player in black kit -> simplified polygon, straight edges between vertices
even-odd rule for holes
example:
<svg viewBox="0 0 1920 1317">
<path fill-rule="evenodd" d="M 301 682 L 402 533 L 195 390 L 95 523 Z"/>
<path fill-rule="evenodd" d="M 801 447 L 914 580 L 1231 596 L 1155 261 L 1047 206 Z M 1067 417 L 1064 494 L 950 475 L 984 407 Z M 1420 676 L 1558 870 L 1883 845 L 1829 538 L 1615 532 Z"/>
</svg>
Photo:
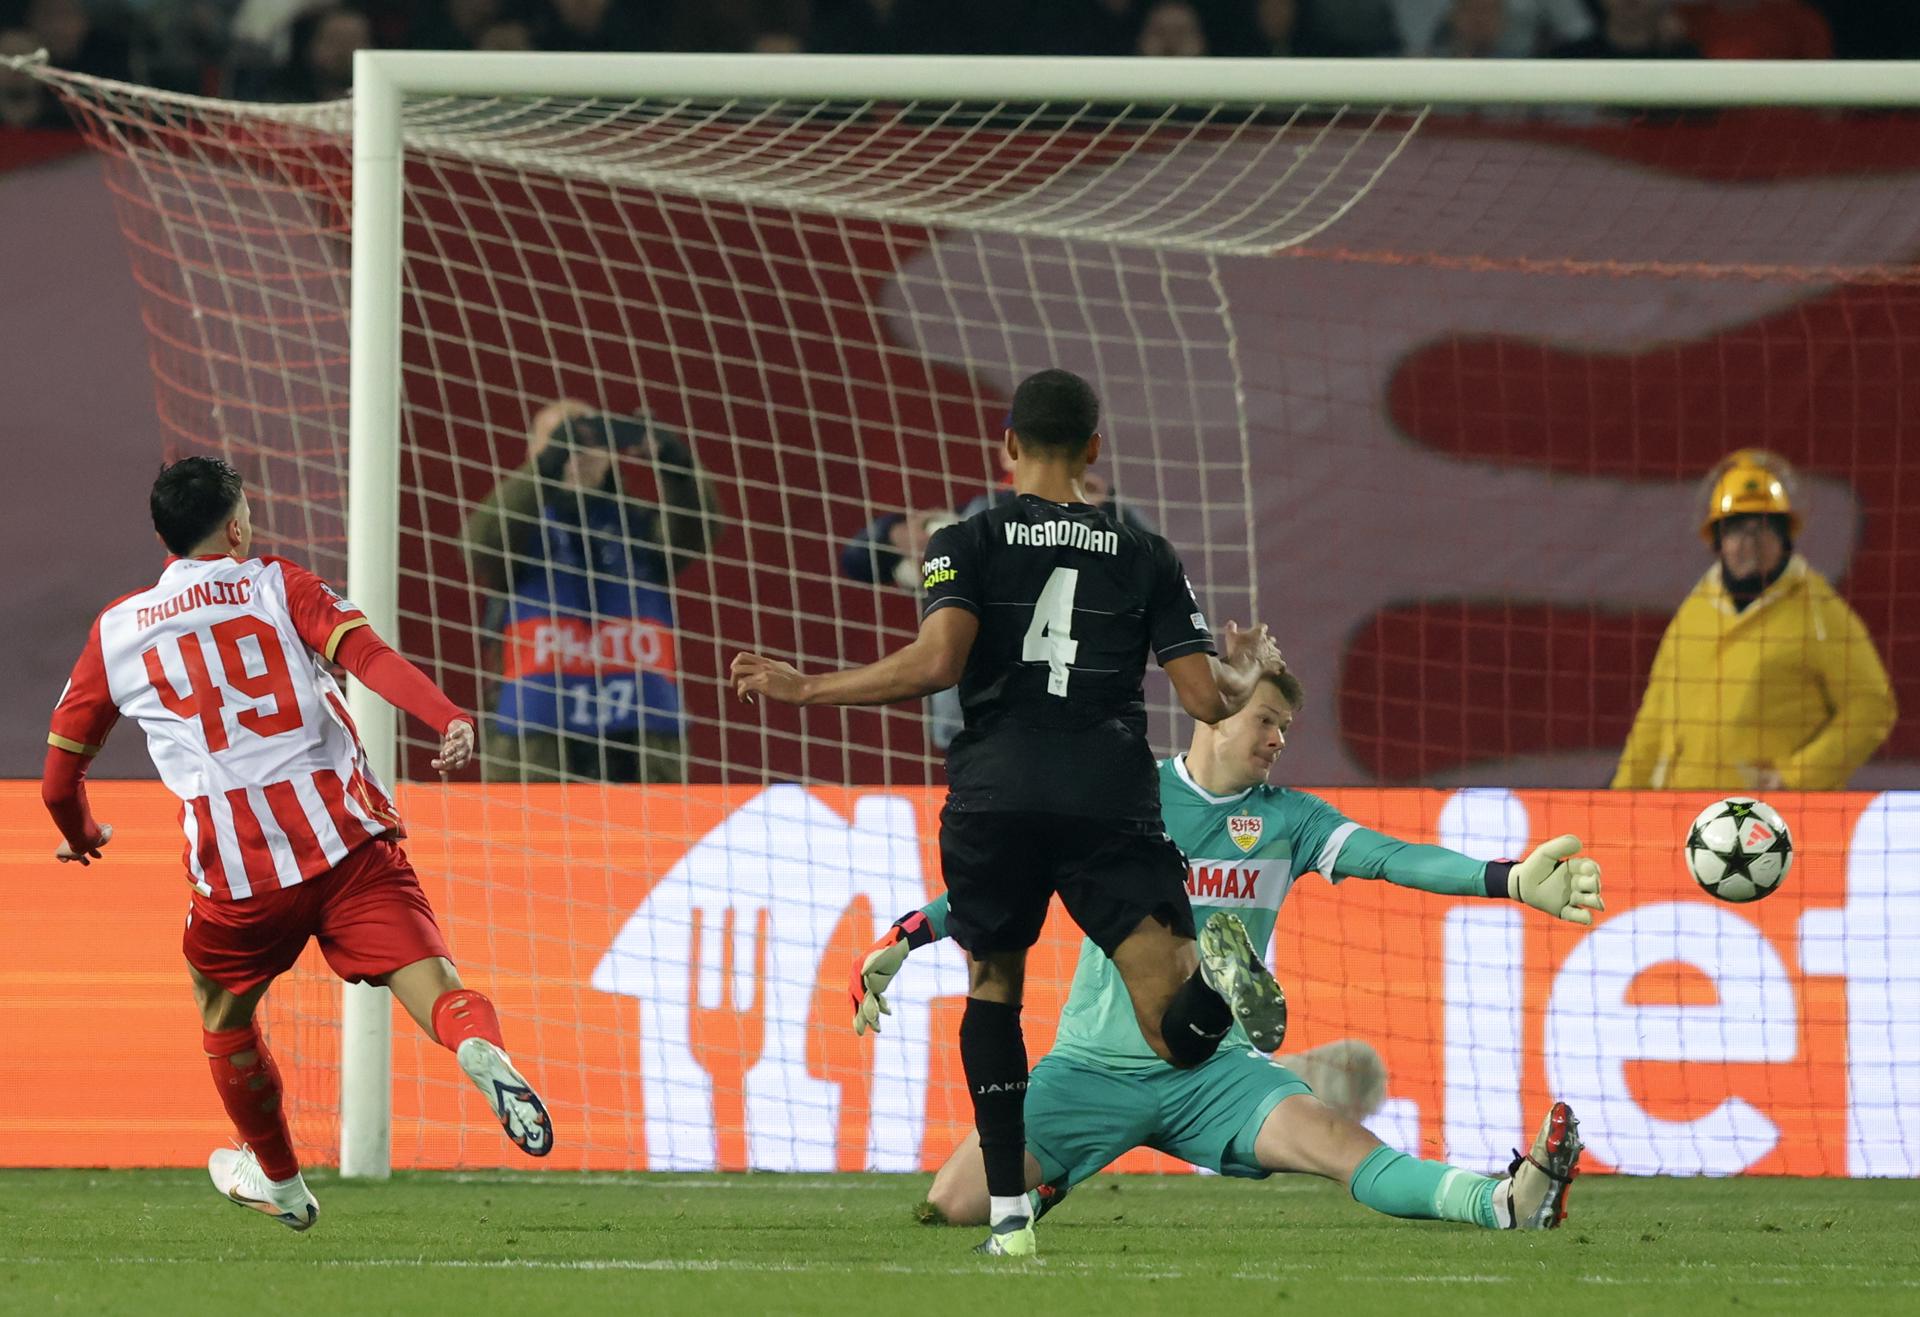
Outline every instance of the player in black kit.
<svg viewBox="0 0 1920 1317">
<path fill-rule="evenodd" d="M 739 654 L 730 671 L 738 694 L 794 704 L 882 704 L 915 699 L 958 683 L 966 726 L 948 748 L 949 796 L 941 817 L 941 852 L 952 936 L 968 954 L 971 986 L 959 1037 L 993 1204 L 987 1253 L 1026 1256 L 1036 1251 L 1024 1181 L 1023 1097 L 1029 1070 L 1019 1018 L 1025 963 L 1055 892 L 1084 932 L 1111 958 L 1128 987 L 1142 1035 L 1155 1052 L 1178 1067 L 1207 1060 L 1237 1014 L 1259 1044 L 1278 1048 L 1285 1023 L 1285 1000 L 1236 919 L 1216 917 L 1197 951 L 1183 858 L 1161 826 L 1155 757 L 1147 741 L 1143 678 L 1149 651 L 1161 662 L 1185 710 L 1198 721 L 1215 723 L 1243 707 L 1261 674 L 1283 666 L 1265 627 L 1227 628 L 1225 660 L 1217 658 L 1205 617 L 1173 549 L 1163 538 L 1121 522 L 1085 501 L 1079 480 L 1100 449 L 1097 399 L 1085 380 L 1057 368 L 1033 375 L 1016 390 L 1007 435 L 1017 497 L 939 531 L 927 543 L 922 628 L 914 642 L 870 666 L 813 676 L 761 655 Z M 865 977 L 882 987 L 908 948 L 899 944 L 897 960 L 884 945 L 869 956 Z"/>
</svg>

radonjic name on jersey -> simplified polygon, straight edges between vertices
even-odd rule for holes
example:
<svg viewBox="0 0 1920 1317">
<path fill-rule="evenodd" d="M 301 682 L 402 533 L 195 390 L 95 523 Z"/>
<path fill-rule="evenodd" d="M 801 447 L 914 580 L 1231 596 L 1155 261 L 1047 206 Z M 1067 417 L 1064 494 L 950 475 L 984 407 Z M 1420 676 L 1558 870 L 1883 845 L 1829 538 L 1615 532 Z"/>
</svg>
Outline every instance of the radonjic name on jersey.
<svg viewBox="0 0 1920 1317">
<path fill-rule="evenodd" d="M 1160 763 L 1161 813 L 1167 833 L 1188 858 L 1187 888 L 1197 926 L 1217 911 L 1230 911 L 1243 921 L 1255 948 L 1265 948 L 1271 940 L 1279 909 L 1296 878 L 1317 870 L 1331 879 L 1341 846 L 1359 828 L 1322 799 L 1305 792 L 1262 784 L 1228 796 L 1216 796 L 1200 787 L 1187 772 L 1183 756 Z M 1141 1036 L 1129 994 L 1110 960 L 1090 941 L 1083 943 L 1053 1051 L 1109 1069 L 1152 1069 L 1166 1066 Z M 1237 1024 L 1222 1046 L 1252 1048 L 1251 1041 Z"/>
</svg>

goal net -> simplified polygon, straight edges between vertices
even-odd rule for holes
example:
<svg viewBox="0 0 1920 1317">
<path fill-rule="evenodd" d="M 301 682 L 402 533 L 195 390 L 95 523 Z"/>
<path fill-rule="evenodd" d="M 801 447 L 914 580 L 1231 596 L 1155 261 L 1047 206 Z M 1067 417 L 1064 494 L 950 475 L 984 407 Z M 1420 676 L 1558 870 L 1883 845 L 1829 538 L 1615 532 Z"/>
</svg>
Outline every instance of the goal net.
<svg viewBox="0 0 1920 1317">
<path fill-rule="evenodd" d="M 952 1043 L 965 976 L 952 948 L 914 958 L 878 1043 L 848 1034 L 844 969 L 888 921 L 940 890 L 933 835 L 946 709 L 771 710 L 730 700 L 723 677 L 733 653 L 755 649 L 815 666 L 872 661 L 916 630 L 919 549 L 930 526 L 1006 489 L 996 450 L 1012 385 L 1042 365 L 1075 369 L 1100 390 L 1108 448 L 1095 472 L 1117 507 L 1173 541 L 1214 619 L 1268 620 L 1311 693 L 1283 771 L 1367 824 L 1493 856 L 1562 829 L 1593 837 L 1660 985 L 1605 992 L 1619 965 L 1569 932 L 1368 884 L 1302 892 L 1282 915 L 1277 955 L 1301 1014 L 1300 1046 L 1361 1038 L 1388 1064 L 1375 1128 L 1411 1149 L 1492 1166 L 1550 1085 L 1631 1089 L 1602 1160 L 1622 1170 L 1849 1170 L 1848 1046 L 1797 1046 L 1805 1028 L 1899 1056 L 1891 1013 L 1915 991 L 1890 968 L 1875 1000 L 1799 995 L 1801 949 L 1784 999 L 1768 996 L 1802 909 L 1847 903 L 1847 849 L 1883 802 L 1812 797 L 1790 814 L 1815 842 L 1808 881 L 1748 922 L 1677 892 L 1676 838 L 1703 800 L 1601 795 L 1666 617 L 1700 571 L 1694 481 L 1726 450 L 1767 446 L 1803 466 L 1807 558 L 1843 584 L 1897 674 L 1916 664 L 1914 438 L 1897 402 L 1919 315 L 1920 135 L 1912 118 L 1771 111 L 1437 110 L 1424 105 L 1146 94 L 1125 81 L 1071 96 L 751 95 L 408 94 L 401 101 L 397 646 L 488 722 L 485 781 L 437 784 L 425 728 L 403 727 L 397 772 L 418 863 L 463 973 L 498 1000 L 512 1046 L 561 1114 L 560 1166 L 891 1170 L 937 1163 L 969 1120 Z M 347 582 L 353 107 L 235 105 L 45 72 L 103 156 L 145 305 L 160 416 L 174 450 L 224 452 L 249 478 L 261 544 Z M 391 1108 L 396 1166 L 494 1166 L 509 1156 L 448 1059 L 404 1024 L 395 1030 Z M 317 957 L 276 991 L 271 1016 L 305 1153 L 330 1161 L 339 1145 L 338 996 Z M 1054 926 L 1032 969 L 1029 1049 L 1044 1050 L 1073 962 L 1073 938 Z M 1915 1139 L 1886 1084 L 1864 1100 L 1897 1151 Z M 1608 1039 L 1642 1013 L 1677 1024 L 1641 1054 Z M 1153 685 L 1155 747 L 1183 748 L 1189 731 Z M 1920 742 L 1900 731 L 1876 771 L 1896 781 Z M 632 58 L 632 88 L 655 86 L 661 61 Z M 1740 1087 L 1740 1065 L 1769 1066 L 1764 1096 Z M 1402 783 L 1499 790 L 1399 792 Z"/>
</svg>

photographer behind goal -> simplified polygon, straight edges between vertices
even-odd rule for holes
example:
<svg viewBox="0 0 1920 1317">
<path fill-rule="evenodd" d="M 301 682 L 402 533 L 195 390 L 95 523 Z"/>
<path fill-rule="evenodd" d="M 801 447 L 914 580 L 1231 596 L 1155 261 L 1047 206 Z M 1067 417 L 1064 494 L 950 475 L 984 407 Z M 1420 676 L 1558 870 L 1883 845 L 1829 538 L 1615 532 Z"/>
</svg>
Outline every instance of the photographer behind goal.
<svg viewBox="0 0 1920 1317">
<path fill-rule="evenodd" d="M 462 538 L 475 581 L 488 598 L 483 625 L 497 639 L 487 665 L 494 674 L 481 756 L 484 776 L 495 781 L 679 782 L 685 778 L 684 732 L 673 596 L 674 581 L 708 552 L 719 529 L 714 489 L 683 438 L 649 421 L 598 412 L 575 400 L 561 400 L 542 407 L 531 423 L 526 462 L 506 474 L 467 520 Z M 651 504 L 626 492 L 621 468 L 634 460 L 650 466 L 659 501 Z"/>
</svg>

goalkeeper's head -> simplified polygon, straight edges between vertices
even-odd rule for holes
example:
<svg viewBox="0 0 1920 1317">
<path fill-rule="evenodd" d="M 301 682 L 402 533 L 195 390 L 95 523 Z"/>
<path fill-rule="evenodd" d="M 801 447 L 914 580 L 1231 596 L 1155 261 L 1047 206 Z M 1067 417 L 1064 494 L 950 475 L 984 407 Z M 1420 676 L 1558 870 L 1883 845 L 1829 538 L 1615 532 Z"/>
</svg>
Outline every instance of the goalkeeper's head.
<svg viewBox="0 0 1920 1317">
<path fill-rule="evenodd" d="M 1304 687 L 1289 669 L 1261 677 L 1246 705 L 1234 715 L 1213 726 L 1196 723 L 1189 755 L 1190 767 L 1205 773 L 1219 793 L 1230 794 L 1266 782 L 1285 743 L 1294 719 L 1304 700 Z"/>
<path fill-rule="evenodd" d="M 1086 380 L 1064 369 L 1047 369 L 1029 377 L 1016 388 L 1008 418 L 1009 443 L 1019 446 L 1015 456 L 1065 464 L 1077 472 L 1093 460 L 1098 453 L 1100 409 L 1097 396 Z"/>
<path fill-rule="evenodd" d="M 239 473 L 228 463 L 215 457 L 191 456 L 163 466 L 150 491 L 150 511 L 155 531 L 170 552 L 183 558 L 225 554 L 242 560 L 250 555 L 253 536 L 249 506 Z"/>
</svg>

